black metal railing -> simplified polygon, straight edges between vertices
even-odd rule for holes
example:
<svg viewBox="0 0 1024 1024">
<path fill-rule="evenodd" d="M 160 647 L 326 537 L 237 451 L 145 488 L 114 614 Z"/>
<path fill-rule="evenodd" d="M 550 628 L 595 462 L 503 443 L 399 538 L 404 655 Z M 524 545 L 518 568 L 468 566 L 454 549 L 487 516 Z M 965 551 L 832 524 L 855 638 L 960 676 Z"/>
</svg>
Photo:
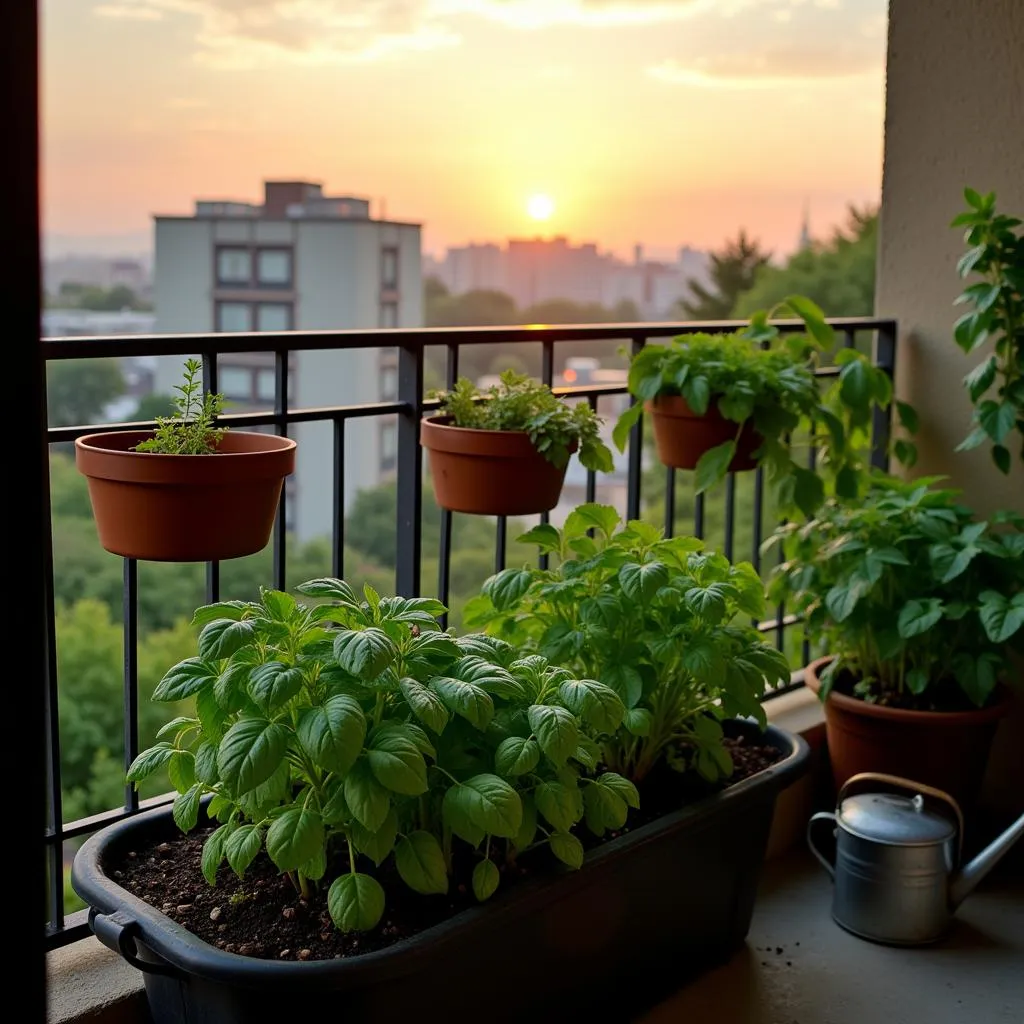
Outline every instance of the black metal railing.
<svg viewBox="0 0 1024 1024">
<path fill-rule="evenodd" d="M 346 425 L 352 420 L 397 416 L 395 591 L 410 597 L 421 593 L 423 481 L 423 457 L 419 442 L 420 418 L 434 405 L 424 395 L 425 353 L 436 346 L 445 352 L 445 381 L 450 387 L 458 377 L 460 348 L 473 345 L 540 346 L 541 380 L 553 385 L 556 345 L 567 342 L 620 342 L 635 355 L 648 341 L 697 332 L 719 333 L 736 330 L 737 322 L 718 322 L 526 327 L 451 328 L 176 335 L 43 339 L 44 361 L 147 356 L 202 356 L 205 389 L 218 391 L 218 358 L 233 353 L 273 353 L 276 382 L 273 410 L 223 415 L 222 422 L 234 428 L 269 427 L 282 436 L 297 424 L 328 423 L 333 429 L 332 490 L 332 575 L 345 576 L 344 503 Z M 68 823 L 63 822 L 52 536 L 48 531 L 45 557 L 47 653 L 46 677 L 47 819 L 45 838 L 48 872 L 46 943 L 51 949 L 89 934 L 85 911 L 65 915 L 63 896 L 64 845 L 149 807 L 169 802 L 171 795 L 141 801 L 133 786 L 125 786 L 123 806 Z M 291 360 L 297 352 L 395 348 L 398 362 L 398 400 L 314 408 L 292 408 L 289 400 Z M 139 587 L 137 562 L 125 558 L 123 571 L 124 709 L 124 762 L 126 769 L 139 753 L 138 692 Z M 860 338 L 871 337 L 873 361 L 892 375 L 895 364 L 896 322 L 887 318 L 830 319 L 843 347 L 852 347 Z M 628 519 L 642 516 L 643 420 L 633 428 L 628 447 L 625 512 Z M 272 587 L 286 590 L 288 490 L 283 491 L 273 536 Z M 441 511 L 436 597 L 449 604 L 452 545 L 452 515 Z M 766 491 L 761 470 L 754 472 L 749 558 L 759 570 Z M 736 479 L 729 473 L 724 488 L 724 555 L 736 556 Z M 48 443 L 60 445 L 95 430 L 135 429 L 155 425 L 149 422 L 50 427 Z M 602 397 L 627 394 L 624 383 L 557 388 L 558 392 L 596 407 Z M 873 423 L 872 462 L 883 469 L 887 464 L 890 418 L 878 412 Z M 779 606 L 772 618 L 756 625 L 782 648 L 787 630 L 799 621 Z M 666 469 L 664 528 L 669 537 L 677 531 L 676 472 Z M 498 517 L 495 526 L 495 570 L 505 567 L 508 522 Z M 210 603 L 221 599 L 220 565 L 211 562 L 206 568 L 206 598 Z M 706 517 L 705 495 L 694 497 L 692 534 L 704 537 Z M 585 499 L 594 500 L 599 480 L 592 470 L 586 476 Z M 777 321 L 783 333 L 804 329 L 800 321 Z M 839 368 L 826 366 L 815 371 L 822 377 L 836 377 Z M 773 696 L 802 684 L 796 673 L 792 685 L 773 690 Z M 51 521 L 48 492 L 45 519 Z"/>
</svg>

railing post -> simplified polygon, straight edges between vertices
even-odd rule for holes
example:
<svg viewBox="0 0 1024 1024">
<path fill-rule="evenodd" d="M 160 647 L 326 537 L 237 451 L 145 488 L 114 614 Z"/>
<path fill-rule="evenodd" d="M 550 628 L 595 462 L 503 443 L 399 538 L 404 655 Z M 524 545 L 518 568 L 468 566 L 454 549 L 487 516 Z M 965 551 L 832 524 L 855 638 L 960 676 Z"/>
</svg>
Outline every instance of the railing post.
<svg viewBox="0 0 1024 1024">
<path fill-rule="evenodd" d="M 412 342 L 400 346 L 398 350 L 398 400 L 404 407 L 399 414 L 397 431 L 396 590 L 399 595 L 407 597 L 419 596 L 420 587 L 422 484 L 422 455 L 420 445 L 420 422 L 423 391 L 423 344 Z"/>
<path fill-rule="evenodd" d="M 643 423 L 641 418 L 631 429 L 628 447 L 628 464 L 626 518 L 630 520 L 640 518 L 641 508 L 641 485 L 643 446 Z M 635 357 L 643 348 L 645 341 L 642 335 L 632 338 L 631 349 L 631 356 Z M 630 404 L 634 404 L 637 400 L 631 397 Z"/>
<path fill-rule="evenodd" d="M 890 404 L 889 408 L 883 409 L 876 407 L 873 412 L 872 433 L 871 463 L 874 468 L 884 471 L 889 469 L 889 452 L 893 406 Z M 896 327 L 895 322 L 889 321 L 878 326 L 874 348 L 874 363 L 887 373 L 894 386 L 896 338 Z"/>
</svg>

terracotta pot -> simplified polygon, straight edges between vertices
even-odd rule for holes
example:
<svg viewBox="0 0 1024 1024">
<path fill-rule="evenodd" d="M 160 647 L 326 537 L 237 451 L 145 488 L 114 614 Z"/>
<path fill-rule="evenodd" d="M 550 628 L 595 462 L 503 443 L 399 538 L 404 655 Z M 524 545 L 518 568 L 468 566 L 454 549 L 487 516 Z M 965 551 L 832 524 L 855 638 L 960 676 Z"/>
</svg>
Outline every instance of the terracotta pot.
<svg viewBox="0 0 1024 1024">
<path fill-rule="evenodd" d="M 440 507 L 453 511 L 476 514 L 511 516 L 538 514 L 552 509 L 558 503 L 567 467 L 557 468 L 537 451 L 526 432 L 502 431 L 462 428 L 451 425 L 449 416 L 426 417 L 421 423 L 421 445 L 427 450 L 436 501 Z"/>
<path fill-rule="evenodd" d="M 951 795 L 967 813 L 977 800 L 998 721 L 1007 714 L 1012 705 L 1012 695 L 1004 690 L 995 704 L 981 709 L 951 712 L 914 711 L 871 704 L 832 690 L 825 703 L 826 737 L 836 790 L 853 775 L 865 771 L 888 773 L 935 787 Z M 831 660 L 830 656 L 813 661 L 805 670 L 805 682 L 816 694 L 820 692 L 819 674 Z"/>
<path fill-rule="evenodd" d="M 699 459 L 708 450 L 735 438 L 740 425 L 723 417 L 716 407 L 714 398 L 703 416 L 696 415 L 681 396 L 662 396 L 645 405 L 646 412 L 651 416 L 659 459 L 665 466 L 689 470 L 695 469 Z M 764 439 L 746 422 L 739 437 L 736 452 L 728 468 L 730 472 L 755 470 L 757 463 L 753 455 Z"/>
<path fill-rule="evenodd" d="M 152 436 L 154 431 L 124 431 L 89 434 L 75 440 L 77 469 L 87 477 L 91 502 L 102 546 L 112 553 L 143 560 L 187 562 L 223 560 L 251 554 L 265 547 L 270 537 L 285 477 L 294 471 L 296 441 L 262 433 L 227 430 L 216 453 L 204 455 L 170 455 L 130 451 L 136 444 Z"/>
</svg>

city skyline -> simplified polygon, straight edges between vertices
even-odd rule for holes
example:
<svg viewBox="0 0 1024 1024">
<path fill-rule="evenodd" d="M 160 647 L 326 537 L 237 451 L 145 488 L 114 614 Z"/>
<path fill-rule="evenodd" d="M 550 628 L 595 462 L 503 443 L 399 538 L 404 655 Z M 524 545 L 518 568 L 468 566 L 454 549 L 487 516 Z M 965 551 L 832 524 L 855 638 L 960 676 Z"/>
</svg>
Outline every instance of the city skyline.
<svg viewBox="0 0 1024 1024">
<path fill-rule="evenodd" d="M 44 7 L 43 158 L 44 227 L 50 251 L 139 251 L 151 245 L 153 214 L 188 214 L 197 195 L 253 200 L 266 177 L 317 180 L 373 201 L 373 215 L 422 222 L 425 252 L 487 240 L 561 235 L 627 256 L 638 241 L 656 255 L 679 247 L 714 248 L 743 228 L 779 255 L 793 250 L 805 203 L 809 208 L 812 235 L 827 236 L 851 204 L 873 205 L 880 191 L 886 3 L 882 0 L 398 0 L 111 0 L 88 5 L 72 0 L 46 0 Z M 555 207 L 546 220 L 530 217 L 529 206 L 540 195 Z"/>
</svg>

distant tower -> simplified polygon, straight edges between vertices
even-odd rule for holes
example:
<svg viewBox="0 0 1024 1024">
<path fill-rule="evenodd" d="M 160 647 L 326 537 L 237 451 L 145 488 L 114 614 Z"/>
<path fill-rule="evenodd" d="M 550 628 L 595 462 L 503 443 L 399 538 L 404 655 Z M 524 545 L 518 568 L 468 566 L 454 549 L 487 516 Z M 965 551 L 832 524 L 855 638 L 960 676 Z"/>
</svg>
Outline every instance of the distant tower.
<svg viewBox="0 0 1024 1024">
<path fill-rule="evenodd" d="M 805 198 L 803 209 L 803 213 L 798 248 L 801 251 L 809 249 L 811 245 L 811 240 L 809 226 L 809 204 Z"/>
</svg>

